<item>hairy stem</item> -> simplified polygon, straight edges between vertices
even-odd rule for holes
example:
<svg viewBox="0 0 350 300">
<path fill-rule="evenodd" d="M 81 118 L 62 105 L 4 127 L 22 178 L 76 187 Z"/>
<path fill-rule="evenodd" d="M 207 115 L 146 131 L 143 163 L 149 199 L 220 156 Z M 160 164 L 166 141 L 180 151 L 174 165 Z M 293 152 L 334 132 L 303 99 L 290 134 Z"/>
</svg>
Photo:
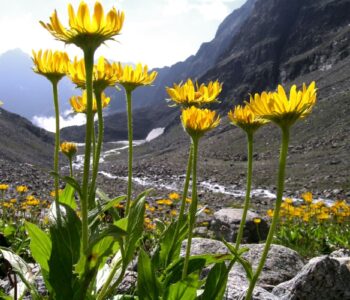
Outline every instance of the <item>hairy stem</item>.
<svg viewBox="0 0 350 300">
<path fill-rule="evenodd" d="M 95 195 L 96 181 L 98 173 L 100 157 L 102 147 L 104 132 L 104 124 L 102 108 L 102 100 L 101 98 L 102 92 L 98 91 L 95 91 L 95 95 L 97 104 L 98 122 L 98 135 L 96 147 L 94 153 L 94 155 L 92 177 L 89 196 L 90 198 L 90 208 L 94 207 L 95 205 Z"/>
<path fill-rule="evenodd" d="M 57 222 L 60 226 L 61 222 L 61 213 L 59 205 L 59 176 L 58 178 L 59 172 L 59 157 L 60 135 L 60 116 L 58 98 L 58 80 L 52 80 L 53 94 L 54 101 L 55 115 L 55 127 L 56 125 L 55 132 L 55 138 L 54 159 L 54 171 L 56 174 L 54 182 L 55 192 L 55 204 L 56 210 Z"/>
<path fill-rule="evenodd" d="M 192 165 L 192 199 L 189 212 L 189 228 L 187 245 L 185 258 L 183 271 L 182 275 L 182 279 L 186 278 L 188 270 L 189 261 L 193 232 L 196 220 L 197 204 L 198 204 L 197 193 L 197 166 L 198 146 L 199 138 L 195 137 L 192 137 L 193 150 Z"/>
<path fill-rule="evenodd" d="M 254 288 L 262 270 L 264 266 L 270 246 L 272 242 L 274 233 L 278 222 L 280 209 L 282 201 L 284 186 L 285 172 L 287 155 L 288 151 L 289 137 L 289 127 L 282 127 L 282 144 L 280 153 L 279 168 L 278 176 L 277 195 L 274 212 L 271 225 L 269 231 L 265 244 L 265 245 L 259 264 L 247 291 L 246 300 L 250 300 L 252 296 Z"/>
<path fill-rule="evenodd" d="M 93 90 L 92 83 L 94 56 L 94 50 L 88 48 L 84 50 L 84 57 L 86 72 L 86 81 L 87 103 L 87 109 L 86 116 L 87 120 L 86 125 L 85 148 L 84 167 L 83 175 L 82 192 L 81 206 L 82 216 L 82 241 L 83 251 L 87 250 L 88 242 L 88 208 L 89 186 L 90 161 L 91 157 L 91 144 L 92 140 L 93 120 L 92 103 L 93 105 Z"/>
<path fill-rule="evenodd" d="M 133 135 L 132 114 L 132 91 L 126 88 L 127 113 L 128 133 L 129 150 L 128 148 L 128 180 L 127 195 L 127 199 L 125 215 L 128 216 L 128 215 L 130 208 L 131 203 L 132 183 L 132 178 L 133 156 Z"/>
<path fill-rule="evenodd" d="M 251 182 L 252 184 L 252 172 L 253 150 L 253 133 L 249 132 L 247 132 L 248 148 L 248 154 L 247 173 L 246 194 L 245 198 L 244 207 L 244 208 L 241 221 L 236 241 L 236 251 L 239 248 L 243 235 L 247 214 L 250 204 Z"/>
</svg>

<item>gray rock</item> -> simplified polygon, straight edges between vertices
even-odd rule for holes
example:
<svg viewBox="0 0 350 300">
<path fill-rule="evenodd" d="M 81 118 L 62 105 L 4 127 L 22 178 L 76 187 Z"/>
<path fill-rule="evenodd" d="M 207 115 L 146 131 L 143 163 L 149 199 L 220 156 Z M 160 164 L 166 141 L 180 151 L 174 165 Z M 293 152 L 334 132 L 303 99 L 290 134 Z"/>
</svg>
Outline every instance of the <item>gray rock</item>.
<svg viewBox="0 0 350 300">
<path fill-rule="evenodd" d="M 286 282 L 280 284 L 273 289 L 272 293 L 277 296 L 282 300 L 295 300 L 299 299 L 316 300 L 350 300 L 350 272 L 345 264 L 341 263 L 336 259 L 328 256 L 322 256 L 310 260 L 308 264 L 304 266 L 302 270 L 292 279 Z"/>
<path fill-rule="evenodd" d="M 335 258 L 337 258 L 350 257 L 350 249 L 339 249 L 335 251 L 333 251 L 330 255 L 330 257 Z"/>
<path fill-rule="evenodd" d="M 269 252 L 266 262 L 258 282 L 258 285 L 254 291 L 255 299 L 267 300 L 278 299 L 270 293 L 274 286 L 292 278 L 301 270 L 304 265 L 304 263 L 300 256 L 294 251 L 283 246 L 277 245 L 272 245 Z M 240 299 L 248 287 L 248 281 L 246 278 L 245 270 L 237 262 L 230 272 L 227 285 L 226 300 L 233 300 Z M 230 253 L 222 242 L 215 240 L 200 238 L 195 238 L 192 240 L 191 251 L 191 255 L 196 255 L 212 253 L 219 254 L 223 254 Z M 251 263 L 254 270 L 257 267 L 263 250 L 264 244 L 247 244 L 240 246 L 250 249 L 242 256 Z M 182 246 L 181 255 L 184 256 L 187 242 L 185 240 Z M 205 270 L 206 274 L 209 270 Z"/>
<path fill-rule="evenodd" d="M 216 212 L 215 213 L 210 225 L 210 230 L 213 231 L 216 238 L 221 240 L 223 238 L 229 242 L 235 242 L 237 237 L 239 228 L 243 213 L 243 209 L 223 208 Z M 268 233 L 269 227 L 266 221 L 263 218 L 258 226 L 253 222 L 253 218 L 262 218 L 257 214 L 248 210 L 247 218 L 244 229 L 243 238 L 242 242 L 247 243 L 257 243 L 262 240 L 266 239 Z"/>
</svg>

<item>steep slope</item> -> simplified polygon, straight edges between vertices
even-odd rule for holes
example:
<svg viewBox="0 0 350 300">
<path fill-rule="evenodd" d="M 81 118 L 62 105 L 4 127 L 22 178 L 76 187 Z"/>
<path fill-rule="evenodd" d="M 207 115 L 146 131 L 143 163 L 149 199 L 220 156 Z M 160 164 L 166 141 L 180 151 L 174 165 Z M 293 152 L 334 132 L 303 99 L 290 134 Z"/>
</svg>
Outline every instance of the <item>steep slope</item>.
<svg viewBox="0 0 350 300">
<path fill-rule="evenodd" d="M 251 92 L 258 92 L 267 88 L 274 89 L 277 83 L 292 80 L 297 77 L 315 70 L 329 68 L 329 66 L 346 58 L 350 52 L 349 40 L 350 36 L 350 15 L 346 12 L 350 12 L 350 0 L 322 0 L 318 1 L 306 0 L 258 0 L 250 15 L 244 22 L 239 31 L 232 39 L 226 50 L 218 59 L 215 67 L 202 76 L 201 80 L 219 79 L 224 82 L 224 89 L 222 97 L 226 99 L 235 98 L 239 103 Z"/>
<path fill-rule="evenodd" d="M 16 162 L 30 163 L 44 166 L 48 166 L 52 162 L 54 138 L 53 134 L 35 126 L 26 119 L 18 115 L 9 112 L 0 108 L 0 159 Z"/>
</svg>

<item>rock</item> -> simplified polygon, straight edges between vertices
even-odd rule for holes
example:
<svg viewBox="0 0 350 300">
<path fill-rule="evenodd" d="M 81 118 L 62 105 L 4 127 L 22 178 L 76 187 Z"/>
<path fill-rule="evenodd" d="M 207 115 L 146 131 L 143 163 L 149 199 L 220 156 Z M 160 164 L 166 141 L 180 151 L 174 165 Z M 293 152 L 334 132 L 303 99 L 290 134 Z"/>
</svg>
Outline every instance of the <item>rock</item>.
<svg viewBox="0 0 350 300">
<path fill-rule="evenodd" d="M 339 249 L 335 251 L 332 252 L 329 256 L 333 258 L 341 258 L 350 257 L 350 249 L 345 249 L 346 248 L 342 249 Z"/>
<path fill-rule="evenodd" d="M 254 299 L 278 299 L 268 291 L 273 289 L 274 286 L 292 278 L 301 270 L 304 265 L 304 263 L 300 256 L 294 251 L 286 247 L 278 245 L 272 245 L 269 252 L 265 265 L 260 277 L 254 293 L 255 297 Z M 245 270 L 237 262 L 231 271 L 230 271 L 228 279 L 226 297 L 225 299 L 232 300 L 240 299 L 248 287 L 248 281 L 246 278 Z M 211 253 L 220 254 L 230 253 L 222 242 L 215 240 L 200 238 L 195 238 L 192 240 L 191 251 L 191 255 L 198 255 Z M 255 270 L 260 260 L 264 244 L 247 244 L 242 246 L 250 249 L 242 256 L 251 263 Z M 183 257 L 185 253 L 187 241 L 184 241 L 182 245 L 181 254 Z M 203 272 L 207 273 L 208 269 Z"/>
<path fill-rule="evenodd" d="M 282 300 L 295 300 L 299 299 L 318 300 L 336 300 L 341 299 L 343 300 L 350 299 L 350 272 L 346 265 L 341 263 L 336 259 L 329 256 L 323 256 L 311 259 L 308 264 L 304 266 L 302 270 L 292 279 L 286 282 L 280 284 L 273 289 L 272 293 L 277 296 Z"/>
<path fill-rule="evenodd" d="M 237 237 L 238 232 L 243 213 L 243 209 L 224 208 L 214 213 L 213 219 L 210 225 L 210 230 L 213 231 L 216 238 L 221 240 L 223 238 L 229 242 L 235 242 Z M 262 240 L 266 239 L 268 233 L 269 227 L 266 221 L 262 219 L 255 212 L 248 211 L 242 242 L 247 243 L 256 243 Z M 257 226 L 253 221 L 254 218 L 260 218 L 262 222 Z"/>
</svg>

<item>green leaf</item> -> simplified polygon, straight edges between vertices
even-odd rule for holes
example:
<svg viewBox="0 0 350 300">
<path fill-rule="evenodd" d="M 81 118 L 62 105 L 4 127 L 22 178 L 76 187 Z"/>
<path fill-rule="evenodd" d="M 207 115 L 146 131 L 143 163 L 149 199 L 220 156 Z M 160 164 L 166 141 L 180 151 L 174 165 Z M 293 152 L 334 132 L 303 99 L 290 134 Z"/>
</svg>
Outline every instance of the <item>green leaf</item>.
<svg viewBox="0 0 350 300">
<path fill-rule="evenodd" d="M 62 204 L 64 204 L 70 207 L 74 210 L 78 207 L 77 206 L 74 195 L 75 191 L 75 188 L 69 184 L 67 184 L 64 189 L 62 193 L 62 194 L 59 195 L 59 202 Z"/>
<path fill-rule="evenodd" d="M 5 260 L 11 265 L 13 271 L 20 277 L 21 281 L 18 282 L 17 287 L 18 294 L 23 297 L 27 289 L 29 290 L 34 300 L 38 300 L 39 296 L 37 291 L 34 285 L 34 278 L 32 274 L 31 270 L 25 261 L 19 256 L 10 250 L 6 249 L 0 248 L 0 252 Z"/>
<path fill-rule="evenodd" d="M 233 259 L 237 260 L 242 266 L 245 270 L 246 272 L 247 278 L 250 282 L 253 278 L 254 274 L 253 275 L 253 270 L 251 265 L 246 259 L 242 258 L 242 254 L 250 250 L 248 249 L 250 248 L 241 248 L 237 251 L 235 247 L 224 240 L 223 241 L 224 243 L 228 249 L 232 254 L 234 257 Z"/>
<path fill-rule="evenodd" d="M 154 257 L 154 261 L 157 261 L 157 266 L 164 270 L 173 261 L 178 259 L 181 250 L 181 246 L 183 241 L 186 237 L 188 233 L 187 219 L 185 215 L 181 223 L 179 233 L 173 245 L 174 236 L 177 224 L 178 224 L 179 220 L 172 222 L 164 232 L 160 239 L 158 248 Z"/>
<path fill-rule="evenodd" d="M 50 258 L 52 248 L 52 244 L 49 236 L 36 225 L 29 222 L 25 222 L 25 227 L 27 231 L 30 238 L 30 247 L 31 253 L 36 262 L 41 266 L 41 270 L 49 272 L 49 266 L 48 262 Z"/>
<path fill-rule="evenodd" d="M 49 276 L 49 281 L 55 293 L 55 299 L 60 300 L 74 299 L 74 293 L 73 286 L 77 280 L 77 276 L 74 272 L 74 265 L 78 262 L 80 255 L 81 231 L 81 222 L 74 211 L 68 206 L 64 206 L 66 210 L 66 214 L 61 225 L 57 224 L 53 225 L 50 229 L 52 245 L 51 255 L 49 261 L 49 267 L 50 271 Z"/>
<path fill-rule="evenodd" d="M 124 265 L 127 265 L 133 259 L 134 253 L 138 244 L 138 242 L 141 238 L 143 233 L 144 223 L 145 203 L 145 199 L 148 194 L 150 190 L 147 190 L 139 195 L 133 203 L 130 208 L 129 217 L 128 215 L 127 235 L 125 241 L 125 257 L 123 257 L 124 261 Z"/>
<path fill-rule="evenodd" d="M 214 266 L 210 271 L 208 276 L 206 280 L 206 284 L 204 289 L 204 293 L 201 295 L 200 299 L 203 300 L 222 300 L 226 289 L 228 273 L 229 271 L 226 266 L 224 262 L 222 262 L 214 265 Z"/>
<path fill-rule="evenodd" d="M 192 273 L 187 277 L 183 280 L 177 282 L 169 286 L 167 290 L 163 299 L 172 300 L 192 300 L 196 299 L 197 295 L 197 290 L 200 284 L 199 279 L 199 275 L 195 273 Z"/>
<path fill-rule="evenodd" d="M 15 233 L 16 231 L 16 227 L 12 225 L 9 225 L 5 226 L 5 227 L 3 231 L 3 233 L 5 237 L 9 237 Z"/>
<path fill-rule="evenodd" d="M 81 188 L 78 182 L 78 181 L 73 178 L 69 176 L 67 176 L 61 177 L 58 173 L 51 171 L 53 172 L 50 172 L 51 175 L 62 180 L 63 181 L 72 186 L 79 195 L 80 199 L 82 197 L 82 193 Z"/>
<path fill-rule="evenodd" d="M 159 299 L 159 289 L 160 285 L 158 284 L 156 276 L 155 271 L 152 265 L 151 260 L 145 251 L 141 249 L 139 254 L 138 263 L 138 276 L 137 285 L 138 295 L 140 300 L 154 300 Z"/>
<path fill-rule="evenodd" d="M 100 216 L 104 213 L 118 204 L 126 198 L 126 196 L 121 196 L 111 200 L 109 200 L 103 203 L 100 206 L 93 209 L 89 212 L 88 217 L 89 221 L 89 225 L 90 227 L 94 225 L 99 219 Z M 101 193 L 100 195 L 101 191 L 98 194 L 100 197 Z M 105 199 L 104 197 L 100 199 Z"/>
<path fill-rule="evenodd" d="M 228 254 L 206 254 L 204 255 L 191 256 L 189 260 L 188 274 L 195 272 L 201 272 L 203 268 L 214 263 L 219 263 L 228 260 L 232 259 L 232 255 Z M 184 258 L 181 258 L 174 262 L 165 270 L 164 275 L 165 273 L 164 285 L 168 285 L 177 282 L 181 279 L 182 272 L 184 264 Z"/>
</svg>

